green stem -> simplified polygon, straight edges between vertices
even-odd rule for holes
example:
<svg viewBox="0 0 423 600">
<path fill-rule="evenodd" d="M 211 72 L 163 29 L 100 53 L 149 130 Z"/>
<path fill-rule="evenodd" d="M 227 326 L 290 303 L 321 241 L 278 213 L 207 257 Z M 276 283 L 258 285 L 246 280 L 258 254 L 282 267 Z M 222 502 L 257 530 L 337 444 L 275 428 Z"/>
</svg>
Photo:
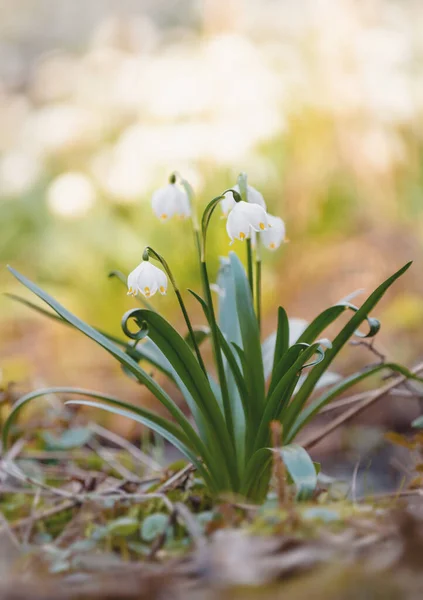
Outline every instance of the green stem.
<svg viewBox="0 0 423 600">
<path fill-rule="evenodd" d="M 179 289 L 174 287 L 174 290 L 176 295 L 188 329 L 191 339 L 199 364 L 206 376 L 207 376 L 207 371 L 203 360 L 198 346 L 193 328 L 188 314 Z"/>
<path fill-rule="evenodd" d="M 251 238 L 247 238 L 246 242 L 247 246 L 247 264 L 248 276 L 251 292 L 254 300 L 254 289 L 253 266 L 253 262 L 252 249 Z"/>
<path fill-rule="evenodd" d="M 256 312 L 259 329 L 261 332 L 261 259 L 256 259 L 256 293 L 255 297 L 256 305 Z"/>
<path fill-rule="evenodd" d="M 255 294 L 256 309 L 256 313 L 259 329 L 260 332 L 261 328 L 261 265 L 262 267 L 261 258 L 261 244 L 260 235 L 256 235 L 256 246 L 255 250 L 256 266 Z"/>
<path fill-rule="evenodd" d="M 232 442 L 234 442 L 234 430 L 232 414 L 226 377 L 219 341 L 219 337 L 211 292 L 206 263 L 202 260 L 201 265 L 201 272 L 206 301 L 208 308 L 213 344 L 213 348 L 218 374 L 222 394 L 222 398 L 225 418 Z"/>
</svg>

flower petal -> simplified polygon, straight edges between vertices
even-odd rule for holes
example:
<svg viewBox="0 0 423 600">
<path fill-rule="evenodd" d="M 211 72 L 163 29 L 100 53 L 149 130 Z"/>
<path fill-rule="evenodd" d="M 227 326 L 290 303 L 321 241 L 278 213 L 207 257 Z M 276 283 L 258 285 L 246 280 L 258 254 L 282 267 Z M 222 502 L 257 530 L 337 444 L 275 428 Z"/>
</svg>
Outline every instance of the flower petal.
<svg viewBox="0 0 423 600">
<path fill-rule="evenodd" d="M 267 215 L 269 228 L 261 234 L 261 239 L 263 243 L 267 248 L 271 250 L 275 250 L 284 242 L 285 238 L 286 231 L 284 222 L 281 218 L 270 215 Z"/>
</svg>

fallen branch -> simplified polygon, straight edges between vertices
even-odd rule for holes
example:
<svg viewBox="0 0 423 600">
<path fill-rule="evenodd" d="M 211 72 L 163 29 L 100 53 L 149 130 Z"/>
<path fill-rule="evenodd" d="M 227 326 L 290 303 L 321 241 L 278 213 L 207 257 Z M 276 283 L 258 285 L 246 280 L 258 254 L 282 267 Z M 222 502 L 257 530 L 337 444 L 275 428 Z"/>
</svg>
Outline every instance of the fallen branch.
<svg viewBox="0 0 423 600">
<path fill-rule="evenodd" d="M 361 403 L 358 406 L 354 406 L 350 409 L 342 414 L 327 425 L 304 440 L 302 444 L 305 449 L 308 449 L 314 446 L 320 441 L 339 427 L 362 412 L 392 390 L 409 379 L 406 376 L 402 375 L 381 388 L 372 393 Z M 423 370 L 423 363 L 421 363 L 411 370 L 411 373 L 417 374 Z"/>
</svg>

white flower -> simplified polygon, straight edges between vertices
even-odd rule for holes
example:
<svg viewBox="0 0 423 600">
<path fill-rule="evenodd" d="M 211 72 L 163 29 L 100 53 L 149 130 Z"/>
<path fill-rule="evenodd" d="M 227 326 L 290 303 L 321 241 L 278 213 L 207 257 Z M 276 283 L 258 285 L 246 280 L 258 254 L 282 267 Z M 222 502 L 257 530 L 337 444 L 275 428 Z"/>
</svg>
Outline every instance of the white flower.
<svg viewBox="0 0 423 600">
<path fill-rule="evenodd" d="M 226 227 L 229 236 L 232 242 L 236 238 L 242 241 L 250 236 L 251 230 L 259 232 L 267 230 L 268 224 L 268 217 L 266 211 L 260 206 L 256 204 L 251 204 L 244 201 L 239 201 L 233 208 L 229 214 Z"/>
<path fill-rule="evenodd" d="M 136 296 L 138 292 L 142 293 L 144 296 L 149 297 L 154 295 L 158 290 L 162 295 L 166 294 L 168 282 L 166 274 L 161 270 L 148 261 L 143 261 L 129 274 L 127 282 L 128 288 L 128 295 Z"/>
<path fill-rule="evenodd" d="M 262 195 L 259 191 L 247 184 L 247 200 L 249 203 L 256 204 L 260 206 L 265 210 L 267 210 L 266 204 Z M 224 218 L 227 217 L 230 211 L 235 206 L 236 202 L 233 197 L 233 193 L 229 191 L 224 195 L 224 199 L 220 203 Z M 231 188 L 240 193 L 240 189 L 238 184 L 237 184 Z"/>
<path fill-rule="evenodd" d="M 191 213 L 189 201 L 186 192 L 173 183 L 170 183 L 155 192 L 152 197 L 152 207 L 155 214 L 162 220 L 166 220 L 176 215 L 183 218 L 189 217 Z"/>
<path fill-rule="evenodd" d="M 276 250 L 285 240 L 285 235 L 286 231 L 284 222 L 281 218 L 273 216 L 268 214 L 268 230 L 261 232 L 261 239 L 264 246 L 271 250 Z"/>
</svg>

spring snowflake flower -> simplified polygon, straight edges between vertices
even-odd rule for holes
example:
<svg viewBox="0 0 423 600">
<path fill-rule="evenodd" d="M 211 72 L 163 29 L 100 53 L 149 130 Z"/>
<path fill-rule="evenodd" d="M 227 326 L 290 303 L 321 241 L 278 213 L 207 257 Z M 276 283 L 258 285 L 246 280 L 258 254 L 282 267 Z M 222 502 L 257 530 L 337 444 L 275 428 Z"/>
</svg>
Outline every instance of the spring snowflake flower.
<svg viewBox="0 0 423 600">
<path fill-rule="evenodd" d="M 152 207 L 155 214 L 163 221 L 168 219 L 174 216 L 178 216 L 182 218 L 188 218 L 191 214 L 189 199 L 186 192 L 173 183 L 170 183 L 155 192 L 152 197 Z"/>
<path fill-rule="evenodd" d="M 239 201 L 233 208 L 229 214 L 226 226 L 227 231 L 232 243 L 235 238 L 242 241 L 249 237 L 252 230 L 257 232 L 266 231 L 268 227 L 268 216 L 264 208 L 254 203 L 248 203 L 244 201 Z"/>
<path fill-rule="evenodd" d="M 284 222 L 281 218 L 267 214 L 268 222 L 268 229 L 261 233 L 261 240 L 264 246 L 271 250 L 276 250 L 285 240 L 286 231 Z"/>
<path fill-rule="evenodd" d="M 155 266 L 148 261 L 142 261 L 129 275 L 127 280 L 128 290 L 128 295 L 136 296 L 138 292 L 147 297 L 152 297 L 158 290 L 161 295 L 166 295 L 168 283 L 166 274 L 160 269 Z"/>
<path fill-rule="evenodd" d="M 263 197 L 261 193 L 253 187 L 247 184 L 247 199 L 249 203 L 256 204 L 260 206 L 265 210 L 267 210 L 266 204 Z M 221 202 L 221 206 L 222 212 L 224 217 L 227 217 L 230 211 L 235 207 L 236 201 L 234 200 L 232 192 L 227 192 Z M 238 183 L 231 188 L 240 193 L 240 189 Z"/>
</svg>

